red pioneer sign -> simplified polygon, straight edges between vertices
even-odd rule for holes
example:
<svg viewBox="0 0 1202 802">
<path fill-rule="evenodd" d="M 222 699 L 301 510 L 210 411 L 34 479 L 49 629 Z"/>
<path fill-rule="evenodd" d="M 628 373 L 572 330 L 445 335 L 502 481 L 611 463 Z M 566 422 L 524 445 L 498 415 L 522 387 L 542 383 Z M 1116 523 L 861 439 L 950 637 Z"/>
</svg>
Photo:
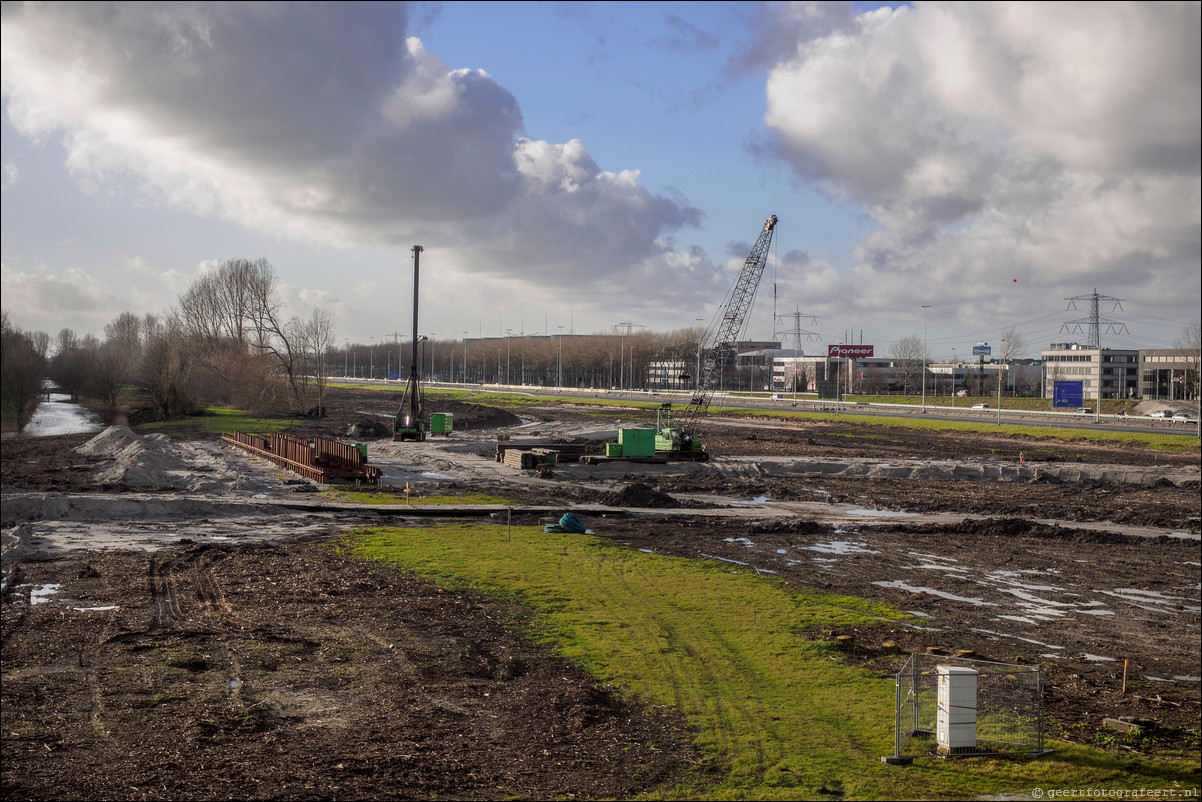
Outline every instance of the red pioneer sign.
<svg viewBox="0 0 1202 802">
<path fill-rule="evenodd" d="M 847 358 L 864 358 L 874 356 L 874 345 L 828 345 L 828 357 Z"/>
</svg>

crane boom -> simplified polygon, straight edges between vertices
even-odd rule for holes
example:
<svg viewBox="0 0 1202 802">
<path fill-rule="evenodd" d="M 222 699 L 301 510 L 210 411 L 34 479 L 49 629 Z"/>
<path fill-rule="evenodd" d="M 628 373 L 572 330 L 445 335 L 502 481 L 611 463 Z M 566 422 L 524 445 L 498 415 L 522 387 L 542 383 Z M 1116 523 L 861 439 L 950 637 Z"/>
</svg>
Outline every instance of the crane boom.
<svg viewBox="0 0 1202 802">
<path fill-rule="evenodd" d="M 706 414 L 722 373 L 733 357 L 733 350 L 742 332 L 764 270 L 778 218 L 772 214 L 765 222 L 757 240 L 746 258 L 742 269 L 724 305 L 721 318 L 713 329 L 704 337 L 699 354 L 699 370 L 695 391 L 688 405 L 678 418 L 673 415 L 670 404 L 661 405 L 658 422 L 657 449 L 682 454 L 699 451 L 697 458 L 706 458 L 695 435 L 696 424 Z"/>
<path fill-rule="evenodd" d="M 779 218 L 772 214 L 765 222 L 756 243 L 749 253 L 729 296 L 721 319 L 712 336 L 702 346 L 701 365 L 695 392 L 680 419 L 681 431 L 686 435 L 692 435 L 698 419 L 706 413 L 722 373 L 733 356 L 733 349 L 743 329 L 767 261 L 775 226 Z"/>
</svg>

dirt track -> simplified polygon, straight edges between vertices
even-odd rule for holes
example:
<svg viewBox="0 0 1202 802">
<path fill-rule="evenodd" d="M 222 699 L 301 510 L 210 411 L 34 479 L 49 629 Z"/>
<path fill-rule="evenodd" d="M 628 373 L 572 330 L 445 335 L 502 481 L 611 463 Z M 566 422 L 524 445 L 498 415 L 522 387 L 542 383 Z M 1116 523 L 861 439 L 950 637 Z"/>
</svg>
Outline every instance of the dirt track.
<svg viewBox="0 0 1202 802">
<path fill-rule="evenodd" d="M 330 538 L 372 513 L 292 509 L 311 499 L 274 471 L 205 443 L 189 445 L 190 469 L 159 485 L 96 484 L 115 459 L 75 453 L 86 437 L 4 443 L 3 790 L 6 798 L 371 797 L 393 792 L 457 798 L 627 796 L 677 776 L 699 760 L 671 711 L 636 710 L 513 633 L 525 612 L 487 599 L 440 593 L 427 584 L 339 557 Z M 847 657 L 886 675 L 901 666 L 897 649 L 971 650 L 985 658 L 1044 664 L 1054 735 L 1092 742 L 1104 716 L 1134 715 L 1160 724 L 1159 736 L 1128 749 L 1199 748 L 1199 498 L 1197 454 L 1175 455 L 1139 449 L 867 430 L 851 421 L 797 427 L 716 422 L 705 429 L 714 464 L 678 470 L 612 466 L 591 473 L 567 466 L 540 477 L 506 469 L 490 459 L 502 414 L 465 406 L 456 411 L 457 436 L 429 447 L 379 442 L 371 451 L 395 484 L 409 482 L 417 493 L 477 489 L 553 509 L 577 509 L 595 531 L 636 548 L 742 564 L 798 583 L 891 602 L 920 616 L 922 625 L 850 633 L 856 645 Z M 1043 466 L 1036 478 L 1004 481 L 796 475 L 746 470 L 744 456 L 891 466 L 890 471 L 950 454 L 962 465 Z M 503 430 L 518 439 L 600 439 L 615 425 L 572 410 L 541 410 L 537 422 Z M 388 407 L 351 396 L 331 405 L 333 420 L 301 426 L 311 432 L 331 432 Z M 1128 695 L 1120 695 L 1123 658 L 1130 659 Z M 199 477 L 210 484 L 197 492 L 178 489 Z M 1107 479 L 1140 474 L 1138 485 Z M 647 413 L 618 411 L 624 422 Z M 554 514 L 530 512 L 529 523 Z"/>
</svg>

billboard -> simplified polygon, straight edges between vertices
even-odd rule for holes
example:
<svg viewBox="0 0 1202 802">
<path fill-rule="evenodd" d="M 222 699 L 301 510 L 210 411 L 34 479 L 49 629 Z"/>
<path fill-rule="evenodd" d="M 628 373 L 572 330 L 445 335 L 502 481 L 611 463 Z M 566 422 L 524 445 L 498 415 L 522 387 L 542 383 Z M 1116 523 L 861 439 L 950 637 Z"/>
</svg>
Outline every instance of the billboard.
<svg viewBox="0 0 1202 802">
<path fill-rule="evenodd" d="M 828 358 L 866 358 L 874 356 L 874 345 L 828 345 Z"/>
<path fill-rule="evenodd" d="M 973 346 L 972 353 L 975 356 L 991 356 L 991 347 L 986 343 L 979 343 Z"/>
<path fill-rule="evenodd" d="M 1083 400 L 1083 381 L 1079 380 L 1074 381 L 1056 380 L 1053 383 L 1053 407 L 1060 407 L 1077 408 L 1082 406 Z"/>
</svg>

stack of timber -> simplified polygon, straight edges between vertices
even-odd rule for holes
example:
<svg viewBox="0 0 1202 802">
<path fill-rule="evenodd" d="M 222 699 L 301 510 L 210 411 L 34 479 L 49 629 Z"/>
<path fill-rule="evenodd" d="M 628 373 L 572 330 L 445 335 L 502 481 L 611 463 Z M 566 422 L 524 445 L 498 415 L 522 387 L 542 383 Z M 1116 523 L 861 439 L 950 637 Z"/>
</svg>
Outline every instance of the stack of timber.
<svg viewBox="0 0 1202 802">
<path fill-rule="evenodd" d="M 223 441 L 255 455 L 271 461 L 277 465 L 318 483 L 327 484 L 333 479 L 355 480 L 372 485 L 378 484 L 381 474 L 380 469 L 367 464 L 366 459 L 356 446 L 325 438 L 306 440 L 278 433 L 267 436 L 234 432 L 221 436 Z"/>
<path fill-rule="evenodd" d="M 505 443 L 496 447 L 495 461 L 507 464 L 506 457 L 508 452 L 520 452 L 525 451 L 555 453 L 557 462 L 576 462 L 588 453 L 597 451 L 599 446 L 592 444 L 567 444 Z"/>
</svg>

